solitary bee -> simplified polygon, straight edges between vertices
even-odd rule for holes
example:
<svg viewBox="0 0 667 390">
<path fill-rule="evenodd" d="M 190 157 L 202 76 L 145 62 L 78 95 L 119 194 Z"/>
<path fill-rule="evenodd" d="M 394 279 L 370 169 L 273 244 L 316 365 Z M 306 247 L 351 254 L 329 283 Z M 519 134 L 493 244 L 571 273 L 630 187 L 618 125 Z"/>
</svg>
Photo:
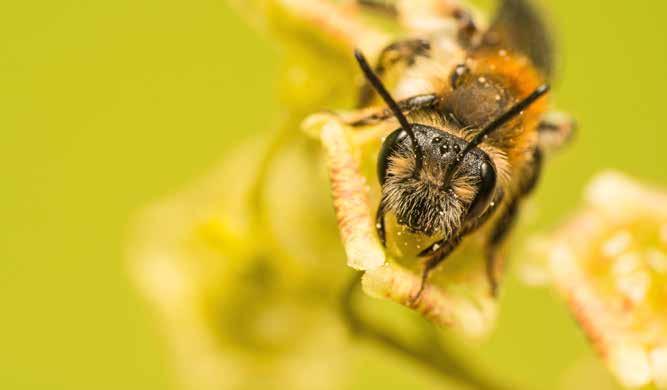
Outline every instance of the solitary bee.
<svg viewBox="0 0 667 390">
<path fill-rule="evenodd" d="M 497 292 L 496 264 L 499 260 L 499 247 L 511 229 L 522 201 L 534 188 L 541 172 L 544 153 L 566 140 L 574 126 L 562 116 L 547 114 L 546 96 L 552 71 L 552 44 L 539 14 L 523 0 L 504 0 L 488 29 L 479 29 L 467 11 L 455 6 L 446 8 L 458 22 L 455 44 L 444 32 L 435 31 L 390 44 L 380 54 L 373 68 L 360 51 L 354 53 L 368 83 L 361 89 L 359 105 L 367 113 L 348 122 L 353 126 L 365 126 L 397 119 L 400 127 L 384 139 L 377 161 L 377 171 L 382 191 L 376 219 L 377 235 L 386 247 L 385 216 L 393 212 L 398 223 L 411 232 L 434 238 L 434 242 L 418 255 L 425 259 L 421 288 L 414 299 L 418 299 L 431 271 L 450 255 L 467 236 L 480 233 L 484 237 L 487 274 L 492 294 Z M 389 108 L 374 108 L 384 102 Z"/>
</svg>

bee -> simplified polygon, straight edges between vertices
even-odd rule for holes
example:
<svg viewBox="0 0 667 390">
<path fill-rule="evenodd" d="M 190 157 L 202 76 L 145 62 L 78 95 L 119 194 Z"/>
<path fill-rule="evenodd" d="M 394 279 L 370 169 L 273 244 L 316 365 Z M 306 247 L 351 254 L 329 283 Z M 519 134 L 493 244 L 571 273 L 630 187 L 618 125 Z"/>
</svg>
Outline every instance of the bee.
<svg viewBox="0 0 667 390">
<path fill-rule="evenodd" d="M 496 270 L 500 260 L 499 249 L 514 224 L 522 202 L 535 189 L 542 167 L 544 153 L 564 143 L 573 130 L 573 122 L 560 115 L 548 114 L 546 98 L 553 66 L 552 43 L 539 13 L 524 0 L 504 0 L 488 29 L 478 29 L 468 11 L 454 6 L 449 11 L 458 23 L 455 46 L 444 32 L 436 31 L 392 43 L 381 52 L 373 68 L 361 52 L 356 51 L 355 56 L 367 82 L 361 89 L 358 107 L 371 112 L 348 122 L 357 127 L 397 120 L 399 127 L 384 139 L 377 160 L 377 172 L 381 188 L 381 196 L 376 215 L 377 236 L 386 248 L 385 218 L 391 212 L 396 218 L 397 223 L 412 233 L 434 238 L 433 243 L 418 255 L 425 259 L 420 290 L 413 298 L 418 300 L 432 270 L 438 266 L 470 235 L 482 235 L 486 260 L 486 271 L 492 296 L 496 296 L 498 285 Z M 388 108 L 377 107 L 384 102 Z"/>
</svg>

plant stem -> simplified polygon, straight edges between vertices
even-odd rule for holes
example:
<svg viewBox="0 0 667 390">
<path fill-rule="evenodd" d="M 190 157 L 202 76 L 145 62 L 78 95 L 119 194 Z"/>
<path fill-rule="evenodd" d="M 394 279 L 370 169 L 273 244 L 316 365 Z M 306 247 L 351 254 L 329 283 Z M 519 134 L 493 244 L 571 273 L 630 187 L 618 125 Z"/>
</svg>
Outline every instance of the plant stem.
<svg viewBox="0 0 667 390">
<path fill-rule="evenodd" d="M 465 385 L 470 388 L 484 390 L 504 390 L 512 387 L 496 383 L 487 378 L 480 375 L 473 369 L 458 361 L 453 354 L 445 350 L 439 340 L 433 340 L 428 344 L 417 346 L 407 344 L 396 338 L 387 331 L 365 321 L 356 309 L 355 298 L 359 289 L 361 277 L 355 276 L 343 293 L 341 301 L 341 308 L 343 317 L 349 328 L 355 335 L 367 338 L 393 350 L 397 353 L 408 357 L 441 375 Z"/>
</svg>

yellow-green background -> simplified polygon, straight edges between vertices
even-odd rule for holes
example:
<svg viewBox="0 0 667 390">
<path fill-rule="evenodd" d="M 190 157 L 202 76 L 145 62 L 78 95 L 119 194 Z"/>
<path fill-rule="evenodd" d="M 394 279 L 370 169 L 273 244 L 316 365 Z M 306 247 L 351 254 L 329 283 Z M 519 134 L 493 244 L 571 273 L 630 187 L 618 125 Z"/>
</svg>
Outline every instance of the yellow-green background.
<svg viewBox="0 0 667 390">
<path fill-rule="evenodd" d="M 248 27 L 221 1 L 27 1 L 0 3 L 0 331 L 0 389 L 168 389 L 171 376 L 159 331 L 128 279 L 122 255 L 128 217 L 151 200 L 173 190 L 206 171 L 225 151 L 250 133 L 262 130 L 275 120 L 278 110 L 273 98 L 277 51 Z M 540 226 L 550 227 L 579 200 L 582 188 L 594 172 L 607 168 L 619 169 L 658 184 L 667 185 L 667 125 L 667 5 L 661 2 L 585 1 L 546 1 L 562 47 L 562 72 L 555 94 L 559 106 L 574 113 L 583 125 L 574 145 L 551 163 L 537 196 Z M 484 358 L 496 364 L 499 371 L 543 388 L 562 388 L 567 373 L 591 366 L 601 380 L 609 381 L 590 353 L 586 342 L 556 298 L 546 291 L 525 289 L 510 277 L 497 334 L 483 348 Z M 368 378 L 359 378 L 359 387 L 384 375 L 371 372 Z M 402 383 L 410 384 L 409 368 Z"/>
</svg>

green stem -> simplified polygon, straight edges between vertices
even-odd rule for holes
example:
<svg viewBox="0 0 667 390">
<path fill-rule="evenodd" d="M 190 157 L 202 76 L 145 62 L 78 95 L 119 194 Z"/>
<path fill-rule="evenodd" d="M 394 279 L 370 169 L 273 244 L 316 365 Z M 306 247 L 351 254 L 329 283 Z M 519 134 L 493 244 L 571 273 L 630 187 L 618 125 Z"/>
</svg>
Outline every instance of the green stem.
<svg viewBox="0 0 667 390">
<path fill-rule="evenodd" d="M 296 131 L 292 120 L 286 119 L 269 143 L 263 157 L 258 166 L 249 194 L 249 200 L 251 215 L 254 228 L 258 231 L 265 231 L 262 229 L 268 225 L 264 221 L 266 215 L 263 211 L 263 199 L 264 191 L 268 176 L 274 162 L 280 151 L 294 135 Z"/>
<path fill-rule="evenodd" d="M 365 321 L 358 312 L 355 303 L 355 297 L 360 289 L 360 277 L 356 276 L 351 282 L 343 293 L 341 303 L 343 317 L 351 331 L 358 336 L 367 338 L 393 350 L 397 353 L 411 358 L 415 361 L 443 376 L 453 379 L 470 388 L 485 390 L 504 390 L 512 387 L 496 383 L 487 378 L 480 375 L 471 368 L 463 364 L 451 353 L 443 348 L 442 344 L 437 340 L 431 340 L 428 344 L 417 346 L 407 344 L 396 338 L 387 331 Z"/>
</svg>

